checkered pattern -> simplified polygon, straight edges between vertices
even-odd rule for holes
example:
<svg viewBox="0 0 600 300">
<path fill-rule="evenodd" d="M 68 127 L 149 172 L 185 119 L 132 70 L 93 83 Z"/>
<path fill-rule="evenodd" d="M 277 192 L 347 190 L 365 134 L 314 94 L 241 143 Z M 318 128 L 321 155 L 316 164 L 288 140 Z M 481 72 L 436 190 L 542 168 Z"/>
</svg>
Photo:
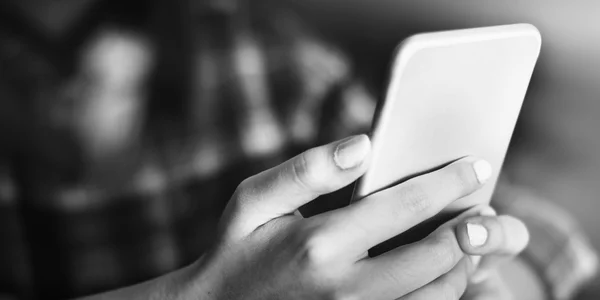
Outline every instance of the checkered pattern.
<svg viewBox="0 0 600 300">
<path fill-rule="evenodd" d="M 181 17 L 182 29 L 163 24 L 170 30 L 157 35 L 151 31 L 109 23 L 99 27 L 82 48 L 74 71 L 65 76 L 17 37 L 1 31 L 1 53 L 0 94 L 8 100 L 2 102 L 2 127 L 17 130 L 18 135 L 3 130 L 0 139 L 10 145 L 0 165 L 0 211 L 9 226 L 1 226 L 3 243 L 2 256 L 15 258 L 0 261 L 0 287 L 27 298 L 33 286 L 46 299 L 75 296 L 129 284 L 164 273 L 196 259 L 210 246 L 219 216 L 237 183 L 256 172 L 275 165 L 301 150 L 355 133 L 368 130 L 376 101 L 354 76 L 348 58 L 305 28 L 291 13 L 279 11 L 274 2 L 259 2 L 247 8 L 234 1 L 200 1 L 197 6 L 164 11 Z M 521 206 L 515 212 L 526 219 L 536 218 L 531 207 Z M 571 276 L 574 288 L 590 276 Z M 528 253 L 534 258 L 540 250 L 533 245 Z M 546 278 L 555 278 L 553 270 L 543 270 Z M 16 277 L 5 275 L 3 270 L 13 270 Z M 563 239 L 555 239 L 549 243 L 567 244 Z M 576 245 L 579 239 L 572 239 L 567 245 Z M 584 257 L 572 251 L 572 257 Z"/>
</svg>

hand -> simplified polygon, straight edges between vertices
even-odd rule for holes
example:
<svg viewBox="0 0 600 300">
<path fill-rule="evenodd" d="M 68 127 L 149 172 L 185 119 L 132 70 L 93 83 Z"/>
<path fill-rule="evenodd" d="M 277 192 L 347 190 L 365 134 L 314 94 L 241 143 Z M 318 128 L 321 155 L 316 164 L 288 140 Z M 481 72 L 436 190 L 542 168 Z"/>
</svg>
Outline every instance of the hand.
<svg viewBox="0 0 600 300">
<path fill-rule="evenodd" d="M 192 265 L 138 285 L 90 297 L 85 299 L 353 299 L 460 299 L 475 268 L 472 258 L 464 254 L 463 248 L 477 255 L 509 253 L 519 241 L 514 241 L 512 228 L 504 228 L 505 222 L 493 216 L 485 217 L 487 232 L 486 245 L 470 248 L 469 237 L 465 222 L 489 213 L 490 208 L 486 206 L 472 208 L 437 229 L 421 241 L 395 249 L 374 258 L 367 257 L 368 249 L 392 237 L 433 216 L 453 201 L 471 193 L 480 187 L 490 175 L 489 164 L 473 158 L 461 159 L 437 171 L 423 175 L 377 193 L 347 207 L 305 219 L 294 213 L 297 208 L 323 194 L 334 191 L 353 182 L 365 172 L 369 164 L 370 142 L 366 136 L 362 135 L 307 151 L 285 163 L 245 180 L 237 189 L 228 205 L 221 222 L 219 238 L 213 249 Z"/>
<path fill-rule="evenodd" d="M 423 240 L 391 251 L 374 258 L 367 257 L 368 249 L 404 231 L 436 214 L 453 201 L 471 193 L 480 187 L 490 175 L 489 164 L 472 158 L 461 159 L 440 170 L 418 177 L 370 196 L 353 205 L 306 219 L 294 214 L 297 208 L 323 194 L 335 191 L 351 183 L 364 173 L 369 164 L 370 142 L 366 136 L 363 135 L 309 150 L 281 165 L 249 178 L 239 185 L 222 218 L 220 237 L 213 250 L 200 260 L 195 267 L 199 275 L 194 277 L 198 289 L 206 299 L 396 299 L 403 296 L 448 294 L 449 289 L 458 298 L 464 291 L 468 277 L 473 269 L 470 257 L 464 256 L 455 234 L 455 227 L 460 217 L 446 224 Z M 475 208 L 461 217 L 478 214 Z"/>
</svg>

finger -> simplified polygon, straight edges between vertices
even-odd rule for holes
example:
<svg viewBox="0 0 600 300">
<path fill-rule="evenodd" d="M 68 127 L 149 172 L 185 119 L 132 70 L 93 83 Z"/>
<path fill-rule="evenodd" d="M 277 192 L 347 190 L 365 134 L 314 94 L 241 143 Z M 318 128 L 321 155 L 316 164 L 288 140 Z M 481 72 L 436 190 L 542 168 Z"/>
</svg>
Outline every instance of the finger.
<svg viewBox="0 0 600 300">
<path fill-rule="evenodd" d="M 510 290 L 499 274 L 496 272 L 492 272 L 488 278 L 480 283 L 476 284 L 470 283 L 468 286 L 463 298 L 466 300 L 510 300 L 514 299 L 513 295 L 511 294 Z"/>
<path fill-rule="evenodd" d="M 355 286 L 366 295 L 376 295 L 382 293 L 389 299 L 394 299 L 420 288 L 453 269 L 459 261 L 466 257 L 459 246 L 455 233 L 455 225 L 465 218 L 479 214 L 486 206 L 478 206 L 469 210 L 440 227 L 426 238 L 418 242 L 398 248 L 373 258 L 363 259 L 355 264 L 359 270 L 358 274 L 366 274 L 357 280 Z M 471 263 L 468 258 L 466 263 Z"/>
<path fill-rule="evenodd" d="M 457 226 L 457 236 L 460 246 L 466 254 L 473 255 L 488 255 L 492 254 L 501 255 L 517 255 L 527 246 L 529 239 L 529 233 L 524 223 L 513 217 L 504 215 L 496 217 L 492 216 L 475 216 L 466 219 Z"/>
<path fill-rule="evenodd" d="M 489 216 L 478 216 L 469 218 L 459 224 L 456 230 L 459 243 L 464 252 L 471 255 L 483 256 L 480 263 L 477 271 L 473 276 L 472 281 L 476 283 L 485 280 L 490 270 L 496 267 L 506 261 L 513 258 L 525 249 L 529 241 L 529 233 L 524 223 L 514 217 L 508 216 L 491 217 Z"/>
<path fill-rule="evenodd" d="M 436 279 L 432 282 L 415 291 L 412 292 L 398 299 L 407 300 L 435 299 L 456 300 L 461 298 L 467 288 L 469 275 L 472 271 L 472 266 L 469 261 L 469 259 L 465 257 L 450 271 Z"/>
<path fill-rule="evenodd" d="M 491 174 L 491 168 L 488 162 L 469 157 L 457 161 L 441 169 L 415 178 L 403 183 L 370 196 L 354 204 L 316 217 L 328 220 L 322 233 L 330 240 L 336 242 L 330 246 L 342 250 L 349 255 L 360 256 L 374 246 L 389 239 L 426 220 L 438 213 L 453 201 L 470 194 L 479 188 Z"/>
<path fill-rule="evenodd" d="M 289 160 L 278 166 L 251 177 L 240 184 L 226 210 L 226 216 L 239 224 L 243 224 L 245 231 L 250 231 L 267 222 L 280 216 L 293 213 L 296 209 L 321 195 L 335 191 L 353 182 L 365 172 L 368 166 L 371 145 L 369 138 L 365 135 L 358 135 L 337 142 L 311 149 Z"/>
</svg>

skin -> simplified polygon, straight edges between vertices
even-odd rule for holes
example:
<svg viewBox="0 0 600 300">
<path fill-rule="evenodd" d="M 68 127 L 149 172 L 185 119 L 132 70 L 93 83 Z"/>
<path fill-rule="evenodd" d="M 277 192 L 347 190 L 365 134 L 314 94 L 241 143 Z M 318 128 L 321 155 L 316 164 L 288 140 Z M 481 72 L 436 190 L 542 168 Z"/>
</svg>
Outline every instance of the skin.
<svg viewBox="0 0 600 300">
<path fill-rule="evenodd" d="M 371 142 L 362 135 L 309 150 L 276 167 L 249 178 L 240 184 L 230 200 L 220 223 L 219 238 L 212 249 L 192 265 L 148 282 L 85 299 L 365 299 L 459 299 L 468 290 L 468 299 L 512 299 L 493 274 L 498 264 L 517 255 L 528 243 L 528 233 L 522 222 L 509 216 L 496 216 L 488 206 L 473 207 L 442 226 L 421 241 L 395 249 L 377 257 L 367 257 L 368 249 L 435 215 L 452 202 L 479 189 L 484 183 L 478 179 L 472 166 L 476 159 L 469 157 L 457 161 L 440 170 L 420 176 L 377 193 L 349 206 L 306 219 L 294 212 L 301 206 L 324 194 L 335 191 L 353 182 L 368 169 Z M 484 245 L 476 247 L 470 245 L 466 223 L 479 223 L 487 229 L 488 237 Z M 477 268 L 473 255 L 484 257 Z M 348 150 L 341 147 L 350 141 L 353 146 Z M 353 160 L 347 157 L 354 152 Z"/>
</svg>

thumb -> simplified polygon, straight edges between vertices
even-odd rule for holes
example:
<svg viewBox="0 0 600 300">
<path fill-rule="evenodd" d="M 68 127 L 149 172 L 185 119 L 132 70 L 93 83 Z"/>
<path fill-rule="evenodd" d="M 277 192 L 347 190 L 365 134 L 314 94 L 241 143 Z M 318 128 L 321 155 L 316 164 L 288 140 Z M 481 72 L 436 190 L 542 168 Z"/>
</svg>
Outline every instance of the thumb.
<svg viewBox="0 0 600 300">
<path fill-rule="evenodd" d="M 357 135 L 335 142 L 308 150 L 282 164 L 244 180 L 238 187 L 226 210 L 222 221 L 239 234 L 245 235 L 274 218 L 293 213 L 298 208 L 321 195 L 335 191 L 353 182 L 365 172 L 368 166 L 371 149 L 370 139 L 365 135 Z"/>
</svg>

